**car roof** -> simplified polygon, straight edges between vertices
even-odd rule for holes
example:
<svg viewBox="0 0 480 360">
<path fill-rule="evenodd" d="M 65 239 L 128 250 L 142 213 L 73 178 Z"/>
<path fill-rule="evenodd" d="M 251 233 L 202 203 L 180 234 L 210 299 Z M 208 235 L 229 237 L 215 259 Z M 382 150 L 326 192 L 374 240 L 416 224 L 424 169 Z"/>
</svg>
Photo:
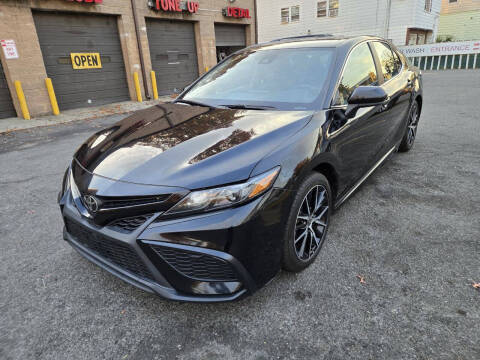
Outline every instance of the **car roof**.
<svg viewBox="0 0 480 360">
<path fill-rule="evenodd" d="M 306 35 L 282 38 L 251 46 L 248 48 L 257 50 L 266 49 L 297 48 L 310 47 L 344 47 L 349 48 L 360 42 L 368 40 L 385 40 L 376 36 L 346 36 L 326 34 L 316 34 L 314 35 Z"/>
</svg>

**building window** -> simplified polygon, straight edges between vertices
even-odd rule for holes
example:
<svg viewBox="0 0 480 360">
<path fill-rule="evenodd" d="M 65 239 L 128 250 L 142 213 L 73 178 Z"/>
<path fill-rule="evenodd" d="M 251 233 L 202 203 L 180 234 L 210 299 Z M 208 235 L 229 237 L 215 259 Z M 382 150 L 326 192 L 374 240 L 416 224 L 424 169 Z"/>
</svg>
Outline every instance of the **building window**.
<svg viewBox="0 0 480 360">
<path fill-rule="evenodd" d="M 338 15 L 339 4 L 339 0 L 329 0 L 329 17 L 337 17 Z"/>
<path fill-rule="evenodd" d="M 425 0 L 425 8 L 424 6 L 425 11 L 430 13 L 432 9 L 432 0 Z"/>
<path fill-rule="evenodd" d="M 290 21 L 293 22 L 299 21 L 300 19 L 300 6 L 298 5 L 296 6 L 292 6 L 291 9 L 291 17 Z"/>
<path fill-rule="evenodd" d="M 282 8 L 281 11 L 281 23 L 284 24 L 289 23 L 290 19 L 290 13 L 289 8 Z"/>
<path fill-rule="evenodd" d="M 449 0 L 449 3 L 455 3 L 458 1 L 456 0 Z"/>
<path fill-rule="evenodd" d="M 317 3 L 317 17 L 326 17 L 327 15 L 327 1 L 322 1 Z"/>
</svg>

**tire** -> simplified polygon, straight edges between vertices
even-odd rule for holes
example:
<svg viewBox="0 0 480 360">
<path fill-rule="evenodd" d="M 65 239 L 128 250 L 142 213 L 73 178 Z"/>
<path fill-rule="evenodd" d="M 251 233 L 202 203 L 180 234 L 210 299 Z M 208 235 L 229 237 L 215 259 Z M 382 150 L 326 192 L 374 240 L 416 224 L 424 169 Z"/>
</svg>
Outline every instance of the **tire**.
<svg viewBox="0 0 480 360">
<path fill-rule="evenodd" d="M 326 177 L 319 173 L 312 173 L 302 182 L 297 191 L 291 207 L 286 226 L 285 236 L 283 244 L 282 259 L 282 268 L 287 271 L 294 272 L 300 272 L 311 264 L 315 259 L 323 246 L 327 234 L 330 217 L 332 210 L 332 194 L 330 185 Z M 314 202 L 316 198 L 319 205 L 312 213 L 311 209 L 315 207 Z M 305 199 L 310 206 L 307 210 Z M 308 216 L 308 210 L 310 210 L 310 216 Z"/>
<path fill-rule="evenodd" d="M 410 109 L 408 115 L 407 127 L 406 128 L 405 133 L 399 146 L 399 152 L 406 152 L 410 151 L 413 147 L 416 136 L 420 114 L 419 110 L 420 110 L 419 104 L 417 100 L 415 100 Z"/>
</svg>

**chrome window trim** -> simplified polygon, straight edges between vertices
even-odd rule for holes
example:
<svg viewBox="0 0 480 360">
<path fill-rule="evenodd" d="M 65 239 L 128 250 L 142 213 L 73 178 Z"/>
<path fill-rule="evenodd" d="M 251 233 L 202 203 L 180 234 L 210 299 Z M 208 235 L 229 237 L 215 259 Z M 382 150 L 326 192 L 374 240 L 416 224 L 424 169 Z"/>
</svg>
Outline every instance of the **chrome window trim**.
<svg viewBox="0 0 480 360">
<path fill-rule="evenodd" d="M 397 52 L 387 41 L 383 40 L 374 40 L 368 39 L 370 40 L 365 40 L 356 44 L 350 49 L 342 66 L 342 71 L 341 69 L 340 75 L 337 80 L 335 86 L 333 93 L 330 99 L 330 109 L 343 109 L 341 108 L 347 105 L 333 105 L 338 89 L 341 80 L 343 76 L 345 70 L 345 66 L 353 50 L 358 46 L 364 43 L 370 44 L 368 43 L 379 42 L 385 44 L 398 58 L 401 62 L 402 66 L 398 74 L 386 81 L 385 80 L 382 72 L 382 77 L 384 80 L 384 82 L 376 86 L 382 86 L 386 84 L 398 76 L 404 71 L 405 65 L 400 56 Z M 374 54 L 370 48 L 371 55 L 375 65 L 375 69 L 377 66 Z M 378 79 L 378 73 L 377 76 Z"/>
<path fill-rule="evenodd" d="M 365 43 L 367 44 L 373 40 L 364 40 L 354 45 L 349 51 L 346 57 L 346 59 L 343 63 L 342 68 L 340 75 L 337 79 L 335 86 L 335 90 L 332 95 L 330 101 L 330 109 L 333 109 L 333 107 L 343 106 L 347 106 L 345 105 L 333 105 L 338 89 L 340 82 L 343 77 L 344 72 L 345 70 L 345 66 L 350 56 L 354 49 L 361 45 Z M 370 52 L 376 68 L 376 65 L 374 56 L 370 48 L 369 46 L 369 49 Z M 377 73 L 377 77 L 378 79 L 378 75 Z"/>
<path fill-rule="evenodd" d="M 395 50 L 388 42 L 380 40 L 373 40 L 372 43 L 375 42 L 379 42 L 387 46 L 398 59 L 400 62 L 402 66 L 397 74 L 388 80 L 386 82 L 382 73 L 382 77 L 384 78 L 384 82 L 379 86 L 382 86 L 388 83 L 394 79 L 402 73 L 404 69 L 404 64 L 400 57 L 396 52 Z"/>
</svg>

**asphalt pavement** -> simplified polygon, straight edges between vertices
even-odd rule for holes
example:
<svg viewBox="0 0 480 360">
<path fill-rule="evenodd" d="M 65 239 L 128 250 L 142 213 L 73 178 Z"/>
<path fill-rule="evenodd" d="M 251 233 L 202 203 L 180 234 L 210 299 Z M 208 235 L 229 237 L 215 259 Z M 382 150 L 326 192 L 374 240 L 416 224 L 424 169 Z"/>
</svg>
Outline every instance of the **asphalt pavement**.
<svg viewBox="0 0 480 360">
<path fill-rule="evenodd" d="M 428 73 L 424 74 L 425 98 L 415 148 L 407 154 L 394 154 L 390 161 L 375 172 L 367 181 L 333 216 L 327 243 L 313 265 L 300 274 L 281 273 L 269 284 L 254 295 L 239 302 L 219 304 L 199 304 L 170 302 L 132 287 L 81 257 L 62 238 L 62 222 L 56 201 L 63 173 L 74 151 L 91 133 L 126 116 L 116 115 L 99 119 L 8 133 L 0 136 L 0 359 L 355 359 L 480 359 L 480 290 L 472 286 L 480 281 L 480 72 L 467 70 Z"/>
</svg>

